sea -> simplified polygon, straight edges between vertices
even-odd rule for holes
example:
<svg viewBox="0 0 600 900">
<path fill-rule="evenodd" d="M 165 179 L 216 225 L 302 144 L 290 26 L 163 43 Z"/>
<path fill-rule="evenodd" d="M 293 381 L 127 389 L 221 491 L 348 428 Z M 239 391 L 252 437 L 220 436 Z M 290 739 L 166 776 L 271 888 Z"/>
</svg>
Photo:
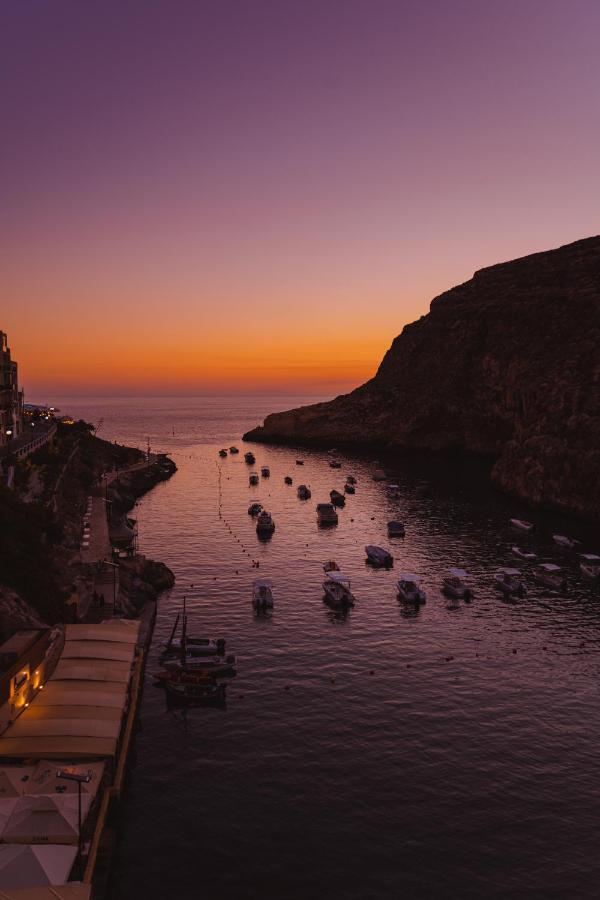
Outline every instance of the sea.
<svg viewBox="0 0 600 900">
<path fill-rule="evenodd" d="M 222 397 L 56 398 L 61 410 L 96 423 L 99 437 L 170 454 L 179 471 L 139 501 L 135 510 L 142 553 L 165 562 L 177 576 L 174 589 L 161 598 L 144 688 L 139 728 L 118 823 L 118 845 L 110 888 L 111 900 L 217 897 L 221 900 L 380 900 L 384 898 L 597 898 L 600 894 L 600 767 L 599 734 L 600 592 L 580 577 L 576 553 L 560 551 L 551 535 L 566 532 L 581 540 L 580 550 L 599 551 L 600 535 L 576 521 L 532 510 L 491 488 L 485 464 L 476 461 L 418 456 L 376 459 L 372 454 L 244 444 L 240 436 L 271 412 L 323 399 L 307 397 L 229 396 Z M 190 635 L 224 638 L 237 663 L 224 708 L 174 708 L 152 677 L 185 596 Z M 357 604 L 344 616 L 323 602 L 323 562 L 333 558 L 350 579 Z M 569 589 L 557 593 L 535 584 L 528 575 L 531 565 L 511 553 L 516 544 L 564 568 Z M 315 507 L 334 488 L 342 491 L 347 473 L 358 481 L 334 528 L 318 528 Z M 522 569 L 528 588 L 526 596 L 509 603 L 494 588 L 494 575 L 503 565 Z M 420 575 L 428 600 L 415 612 L 397 601 L 396 582 L 403 570 Z M 473 600 L 453 602 L 441 593 L 443 574 L 456 565 L 468 571 Z M 256 616 L 251 605 L 252 581 L 259 576 L 273 581 L 273 614 Z M 258 500 L 272 513 L 276 528 L 270 541 L 259 541 L 247 506 Z M 393 568 L 375 569 L 366 564 L 364 546 L 381 545 L 394 555 Z M 508 524 L 515 515 L 534 521 L 532 536 L 516 533 Z M 389 540 L 386 522 L 398 519 L 406 524 L 405 538 Z M 250 488 L 248 471 L 268 464 L 271 475 Z M 297 499 L 298 483 L 311 487 L 311 501 Z M 220 458 L 217 450 L 233 445 L 242 452 Z M 252 448 L 257 465 L 245 464 L 243 453 Z M 377 467 L 386 471 L 386 481 L 372 480 Z"/>
</svg>

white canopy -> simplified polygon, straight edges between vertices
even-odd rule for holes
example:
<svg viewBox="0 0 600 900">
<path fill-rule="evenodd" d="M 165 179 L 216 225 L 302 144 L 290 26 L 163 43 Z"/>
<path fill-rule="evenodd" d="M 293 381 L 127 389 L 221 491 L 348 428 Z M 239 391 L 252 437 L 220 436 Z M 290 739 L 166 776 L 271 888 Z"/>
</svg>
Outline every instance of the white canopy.
<svg viewBox="0 0 600 900">
<path fill-rule="evenodd" d="M 469 577 L 467 572 L 463 569 L 459 568 L 450 568 L 449 572 L 452 577 L 455 577 L 460 579 L 464 579 Z"/>
<path fill-rule="evenodd" d="M 61 885 L 67 881 L 77 854 L 77 846 L 52 846 L 19 844 L 15 845 L 0 845 L 0 889 L 10 888 L 31 887 L 42 885 Z"/>
<path fill-rule="evenodd" d="M 43 795 L 28 796 L 17 799 L 14 809 L 4 828 L 1 839 L 3 843 L 46 844 L 76 844 L 78 840 L 78 797 L 74 794 L 50 796 Z M 82 792 L 82 822 L 85 821 L 91 802 L 91 796 Z"/>
<path fill-rule="evenodd" d="M 35 766 L 8 766 L 0 769 L 0 799 L 16 797 L 23 795 L 26 791 L 26 787 L 32 774 L 35 770 Z"/>
<path fill-rule="evenodd" d="M 55 761 L 40 760 L 26 784 L 25 793 L 29 795 L 52 795 L 62 796 L 78 793 L 78 785 L 75 781 L 57 778 L 58 771 L 67 767 Z M 105 770 L 105 764 L 101 762 L 95 762 L 82 765 L 68 765 L 69 771 L 81 774 L 87 774 L 91 776 L 90 781 L 81 783 L 82 792 L 94 797 L 97 792 Z"/>
</svg>

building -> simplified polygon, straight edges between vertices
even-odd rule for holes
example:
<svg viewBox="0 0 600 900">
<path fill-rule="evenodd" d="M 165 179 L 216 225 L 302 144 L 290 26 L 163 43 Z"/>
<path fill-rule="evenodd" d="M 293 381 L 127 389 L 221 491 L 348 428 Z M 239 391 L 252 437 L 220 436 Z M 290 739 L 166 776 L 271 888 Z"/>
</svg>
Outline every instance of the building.
<svg viewBox="0 0 600 900">
<path fill-rule="evenodd" d="M 23 392 L 18 389 L 18 378 L 17 363 L 11 360 L 11 356 L 6 334 L 0 330 L 0 450 L 8 448 L 11 442 L 21 437 L 23 430 Z"/>
</svg>

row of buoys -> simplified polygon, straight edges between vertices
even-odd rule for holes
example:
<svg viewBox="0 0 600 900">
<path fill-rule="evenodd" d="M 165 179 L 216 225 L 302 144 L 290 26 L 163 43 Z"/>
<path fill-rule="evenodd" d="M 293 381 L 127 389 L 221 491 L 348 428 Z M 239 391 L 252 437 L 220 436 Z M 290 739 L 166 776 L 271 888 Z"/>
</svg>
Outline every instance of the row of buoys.
<svg viewBox="0 0 600 900">
<path fill-rule="evenodd" d="M 234 531 L 227 520 L 223 517 L 222 483 L 222 474 L 220 465 L 215 461 L 218 471 L 218 515 L 230 534 L 236 541 L 239 544 L 242 551 L 248 558 L 251 563 L 252 568 L 260 568 L 260 561 L 254 559 L 242 541 Z M 236 574 L 240 574 L 239 573 L 236 569 Z"/>
</svg>

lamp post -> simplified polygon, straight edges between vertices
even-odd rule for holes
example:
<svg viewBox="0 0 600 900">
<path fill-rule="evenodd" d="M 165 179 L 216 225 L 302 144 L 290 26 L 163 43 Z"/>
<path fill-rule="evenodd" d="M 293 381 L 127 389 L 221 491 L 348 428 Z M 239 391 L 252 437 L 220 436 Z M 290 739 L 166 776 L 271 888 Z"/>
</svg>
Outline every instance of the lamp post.
<svg viewBox="0 0 600 900">
<path fill-rule="evenodd" d="M 87 784 L 91 781 L 92 775 L 91 770 L 83 773 L 72 767 L 65 767 L 57 771 L 57 778 L 70 781 L 76 782 L 78 787 L 78 864 L 80 879 L 83 880 L 83 873 L 82 856 L 83 852 L 82 823 L 81 795 L 83 783 Z"/>
<path fill-rule="evenodd" d="M 116 603 L 116 571 L 119 567 L 119 563 L 112 563 L 105 559 L 103 563 L 113 568 L 113 617 L 115 613 Z"/>
</svg>

